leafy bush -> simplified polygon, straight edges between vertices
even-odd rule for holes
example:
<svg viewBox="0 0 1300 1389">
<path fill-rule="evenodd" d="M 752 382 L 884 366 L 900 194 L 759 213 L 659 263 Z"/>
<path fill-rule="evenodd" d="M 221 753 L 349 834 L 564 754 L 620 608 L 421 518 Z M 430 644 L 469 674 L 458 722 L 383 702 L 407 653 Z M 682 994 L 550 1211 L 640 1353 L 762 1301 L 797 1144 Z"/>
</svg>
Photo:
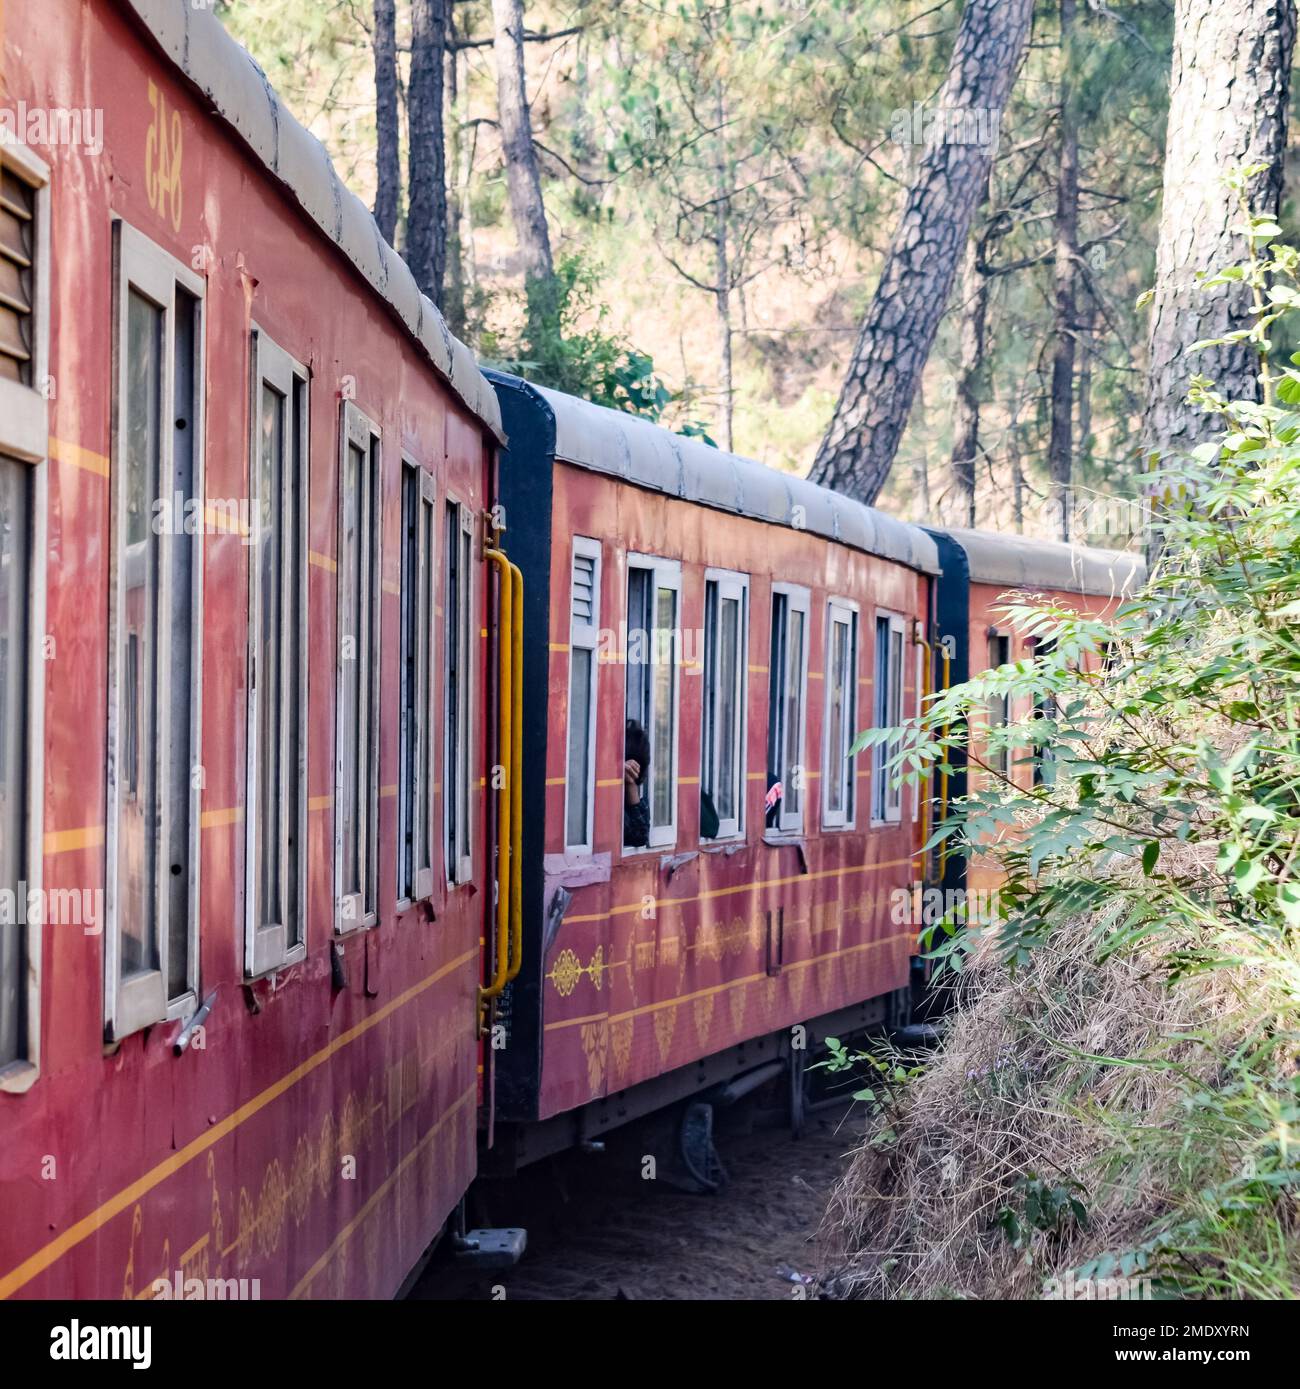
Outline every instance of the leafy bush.
<svg viewBox="0 0 1300 1389">
<path fill-rule="evenodd" d="M 1139 967 L 1185 993 L 1177 1031 L 1151 1038 L 1134 1053 L 1090 1056 L 1096 1067 L 1144 1069 L 1177 1099 L 1149 1124 L 1124 1106 L 1091 1108 L 1088 1122 L 1108 1140 L 1090 1159 L 1116 1201 L 1142 1177 L 1166 1184 L 1145 1228 L 1129 1248 L 1099 1251 L 1078 1277 L 1125 1259 L 1183 1295 L 1294 1295 L 1300 1288 L 1300 1257 L 1295 1238 L 1300 1195 L 1300 496 L 1300 353 L 1280 370 L 1269 359 L 1269 341 L 1280 316 L 1300 308 L 1297 251 L 1274 241 L 1276 225 L 1249 220 L 1250 260 L 1208 278 L 1244 280 L 1255 293 L 1256 322 L 1245 336 L 1260 350 L 1264 403 L 1222 400 L 1204 379 L 1194 382 L 1193 399 L 1222 419 L 1223 435 L 1159 477 L 1163 558 L 1144 592 L 1106 619 L 1085 618 L 1058 604 L 1015 598 L 1004 605 L 1012 626 L 1038 639 L 1035 657 L 984 674 L 931 700 L 921 717 L 904 728 L 863 734 L 858 746 L 897 744 L 889 763 L 896 779 L 912 784 L 952 765 L 953 751 L 966 748 L 974 776 L 960 816 L 939 827 L 933 841 L 992 856 L 1005 874 L 1002 918 L 988 944 L 1014 972 L 1066 933 L 1086 933 L 1096 970 Z M 948 920 L 929 940 L 937 971 L 960 971 L 987 943 Z M 1051 775 L 1023 790 L 995 766 L 999 747 L 1023 764 L 1051 744 Z M 979 743 L 968 736 L 995 695 L 1033 712 Z"/>
</svg>

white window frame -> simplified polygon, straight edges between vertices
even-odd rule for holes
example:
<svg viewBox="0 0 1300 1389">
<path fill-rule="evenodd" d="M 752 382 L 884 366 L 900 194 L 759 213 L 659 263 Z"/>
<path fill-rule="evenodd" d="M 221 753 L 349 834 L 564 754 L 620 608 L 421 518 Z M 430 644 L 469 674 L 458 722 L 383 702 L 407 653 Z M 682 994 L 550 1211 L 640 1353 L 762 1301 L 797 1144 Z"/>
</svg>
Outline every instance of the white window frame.
<svg viewBox="0 0 1300 1389">
<path fill-rule="evenodd" d="M 24 871 L 28 892 L 44 886 L 44 702 L 46 665 L 44 657 L 47 569 L 49 401 L 45 386 L 49 370 L 50 271 L 50 171 L 48 165 L 24 145 L 16 143 L 0 145 L 0 161 L 35 190 L 35 209 L 32 350 L 32 386 L 0 379 L 0 451 L 33 467 L 30 495 L 30 562 L 26 578 L 29 600 L 26 663 L 26 792 L 24 806 Z M 26 975 L 24 1015 L 26 1024 L 22 1055 L 0 1067 L 0 1092 L 20 1093 L 30 1088 L 40 1075 L 42 927 L 39 918 L 26 924 L 19 963 Z"/>
<path fill-rule="evenodd" d="M 476 730 L 474 701 L 476 660 L 475 545 L 473 509 L 449 491 L 438 523 L 446 528 L 449 509 L 457 510 L 459 557 L 469 554 L 461 575 L 459 623 L 459 655 L 460 685 L 457 715 L 459 754 L 455 768 L 451 764 L 447 655 L 452 628 L 447 589 L 451 554 L 446 554 L 441 568 L 444 613 L 443 668 L 444 713 L 443 720 L 443 836 L 446 883 L 450 887 L 472 883 L 474 838 L 474 788 L 470 778 L 475 763 L 470 746 Z M 459 794 L 462 812 L 457 819 L 458 831 L 455 844 L 450 843 L 452 798 Z"/>
<path fill-rule="evenodd" d="M 403 456 L 401 499 L 402 578 L 406 578 L 405 551 L 408 541 L 405 510 L 407 477 L 416 475 L 419 487 L 415 595 L 408 595 L 404 588 L 399 599 L 401 656 L 405 657 L 410 615 L 409 603 L 413 603 L 417 645 L 416 662 L 423 667 L 427 696 L 421 727 L 413 729 L 402 723 L 399 741 L 397 890 L 399 911 L 432 897 L 434 877 L 436 817 L 434 811 L 436 681 L 434 676 L 437 630 L 435 619 L 439 549 L 440 513 L 434 474 L 410 457 Z M 402 860 L 407 819 L 421 806 L 424 828 L 423 863 L 415 863 L 408 883 Z M 414 784 L 406 784 L 408 739 L 418 738 Z M 401 716 L 405 718 L 406 706 L 401 694 L 404 668 L 398 682 Z"/>
<path fill-rule="evenodd" d="M 117 1041 L 151 1024 L 192 1013 L 199 993 L 200 847 L 201 779 L 190 776 L 189 821 L 187 990 L 169 1000 L 169 930 L 165 871 L 158 866 L 152 888 L 156 895 L 159 968 L 122 981 L 117 892 L 121 783 L 119 779 L 121 719 L 122 552 L 118 540 L 122 525 L 123 420 L 127 367 L 126 341 L 128 296 L 133 288 L 164 311 L 163 379 L 160 412 L 160 480 L 171 474 L 173 429 L 164 423 L 174 420 L 175 298 L 178 287 L 198 302 L 200 322 L 195 344 L 196 396 L 194 406 L 194 506 L 201 517 L 205 506 L 204 459 L 207 313 L 205 280 L 121 219 L 113 218 L 113 303 L 114 315 L 112 461 L 110 472 L 108 699 L 107 706 L 108 769 L 106 802 L 105 909 L 105 1036 Z M 196 547 L 192 565 L 191 695 L 189 703 L 191 769 L 201 756 L 201 725 L 204 527 L 197 525 L 191 538 Z M 171 588 L 170 565 L 161 565 L 157 670 L 171 671 L 171 631 L 165 616 L 170 610 Z M 157 703 L 153 738 L 160 785 L 165 785 L 169 710 Z M 169 805 L 161 797 L 157 846 L 164 852 L 169 839 Z"/>
<path fill-rule="evenodd" d="M 596 776 L 596 737 L 598 706 L 599 632 L 603 570 L 602 544 L 597 540 L 574 535 L 570 559 L 568 604 L 570 617 L 569 646 L 569 678 L 566 695 L 568 727 L 566 741 L 564 828 L 567 852 L 589 854 L 594 851 Z M 570 754 L 575 733 L 571 695 L 573 653 L 575 649 L 591 651 L 591 662 L 588 713 L 586 772 L 586 821 L 582 841 L 569 841 L 569 817 L 572 789 L 569 776 Z M 593 561 L 591 619 L 581 623 L 573 613 L 573 582 L 575 562 L 579 556 Z"/>
<path fill-rule="evenodd" d="M 908 623 L 904 615 L 890 610 L 876 609 L 872 632 L 874 673 L 874 690 L 873 727 L 884 727 L 900 724 L 904 717 L 903 705 Z M 873 825 L 885 825 L 902 822 L 902 787 L 890 785 L 884 766 L 888 750 L 884 745 L 877 745 L 873 752 L 871 821 Z M 902 639 L 896 689 L 891 689 L 889 662 L 895 633 L 901 634 Z M 889 640 L 886 645 L 885 662 L 883 670 L 878 659 L 877 626 L 882 621 L 888 623 Z M 891 718 L 889 705 L 896 707 L 897 717 Z"/>
<path fill-rule="evenodd" d="M 379 715 L 380 618 L 382 582 L 383 478 L 381 429 L 350 400 L 342 403 L 338 464 L 338 578 L 336 598 L 338 648 L 335 717 L 336 726 L 334 824 L 335 935 L 342 935 L 374 926 L 378 920 L 378 841 L 380 736 Z M 368 661 L 358 688 L 357 733 L 374 738 L 364 785 L 357 785 L 357 828 L 365 863 L 359 893 L 343 893 L 343 789 L 346 763 L 353 749 L 347 745 L 341 717 L 344 701 L 345 665 L 341 646 L 344 625 L 342 569 L 346 559 L 344 538 L 345 510 L 343 493 L 349 446 L 359 447 L 372 474 L 367 478 L 371 495 L 360 516 L 369 515 L 369 525 L 358 522 L 362 577 L 369 573 L 373 586 L 368 610 L 363 612 L 363 630 L 356 659 Z"/>
<path fill-rule="evenodd" d="M 841 830 L 854 828 L 856 819 L 856 778 L 854 761 L 847 753 L 856 736 L 858 674 L 861 662 L 860 612 L 858 603 L 847 598 L 833 597 L 827 601 L 826 620 L 822 776 L 823 789 L 822 812 L 822 827 Z M 838 749 L 831 746 L 831 721 L 829 715 L 834 666 L 834 638 L 838 626 L 847 626 L 849 634 L 849 666 L 845 673 L 843 694 L 844 710 L 841 744 Z M 837 779 L 841 792 L 842 810 L 834 811 L 830 808 L 831 790 Z"/>
<path fill-rule="evenodd" d="M 251 978 L 293 964 L 306 956 L 307 848 L 307 656 L 309 637 L 307 572 L 310 472 L 310 372 L 254 325 L 251 338 L 252 382 L 250 419 L 249 482 L 250 516 L 256 525 L 260 516 L 258 481 L 261 475 L 261 402 L 264 383 L 276 389 L 286 401 L 281 510 L 288 505 L 292 468 L 290 459 L 296 390 L 301 387 L 303 404 L 299 441 L 303 483 L 309 492 L 298 502 L 302 524 L 298 528 L 296 557 L 283 556 L 284 584 L 298 580 L 298 632 L 282 634 L 281 674 L 285 674 L 288 643 L 296 640 L 300 654 L 300 686 L 297 692 L 300 745 L 296 768 L 288 769 L 283 726 L 278 759 L 283 780 L 281 802 L 285 812 L 281 849 L 287 866 L 288 813 L 295 815 L 298 848 L 297 907 L 301 941 L 291 945 L 286 924 L 256 922 L 258 853 L 257 782 L 261 751 L 258 745 L 259 714 L 255 659 L 260 647 L 260 578 L 253 550 L 249 549 L 248 679 L 245 804 L 245 975 Z"/>
<path fill-rule="evenodd" d="M 647 845 L 640 849 L 627 847 L 620 836 L 621 853 L 626 856 L 649 852 L 676 845 L 679 813 L 680 684 L 681 662 L 680 640 L 682 596 L 681 591 L 681 561 L 629 552 L 626 562 L 630 594 L 630 572 L 635 568 L 650 572 L 652 589 L 652 621 L 654 601 L 660 588 L 670 588 L 675 594 L 675 625 L 671 640 L 673 739 L 669 750 L 671 823 L 655 825 L 653 813 L 653 781 L 648 780 L 642 790 L 650 797 L 650 826 Z M 658 764 L 662 750 L 657 746 L 654 711 L 654 683 L 652 674 L 650 684 L 651 709 L 650 724 L 646 731 L 650 747 L 651 778 Z M 657 663 L 653 645 L 653 626 L 646 636 L 652 644 L 650 655 L 651 666 Z M 625 677 L 627 668 L 627 655 L 624 651 Z M 623 707 L 626 715 L 626 687 Z"/>
<path fill-rule="evenodd" d="M 811 642 L 811 590 L 805 586 L 776 581 L 772 586 L 771 616 L 775 615 L 775 597 L 784 596 L 786 600 L 786 629 L 784 640 L 788 642 L 789 617 L 792 612 L 800 612 L 804 617 L 800 682 L 798 748 L 806 759 L 809 653 Z M 798 810 L 787 810 L 790 799 L 788 793 L 781 796 L 777 830 L 782 834 L 797 834 L 803 832 L 805 821 L 804 813 L 810 788 L 806 761 L 794 764 L 792 768 L 780 767 L 783 793 L 792 771 L 799 769 L 803 771 Z M 770 756 L 771 719 L 779 710 L 772 701 L 771 680 L 769 686 L 769 752 Z M 781 688 L 786 674 L 784 669 L 770 672 L 771 679 Z M 769 622 L 769 653 L 770 649 L 771 622 Z M 779 753 L 784 758 L 784 746 Z"/>
<path fill-rule="evenodd" d="M 724 598 L 739 602 L 739 616 L 736 688 L 737 716 L 736 744 L 733 754 L 737 784 L 735 790 L 736 815 L 725 819 L 719 816 L 719 833 L 714 839 L 700 842 L 716 843 L 743 837 L 745 830 L 745 815 L 748 781 L 747 777 L 749 624 L 750 616 L 750 575 L 739 572 L 708 567 L 705 571 L 705 621 L 708 621 L 708 585 L 717 585 L 717 613 Z M 715 730 L 718 726 L 717 711 L 721 693 L 720 686 L 710 690 L 706 680 L 702 697 L 701 758 L 704 750 L 704 721 L 708 718 L 711 704 Z M 718 783 L 718 743 L 714 740 L 714 766 L 709 769 L 710 785 L 716 790 Z M 701 765 L 701 785 L 703 789 L 705 768 Z M 716 653 L 718 636 L 715 632 L 714 649 Z M 707 651 L 708 637 L 706 632 L 705 641 Z"/>
<path fill-rule="evenodd" d="M 1011 723 L 1011 702 L 1009 696 L 991 696 L 986 709 L 986 725 L 984 757 L 992 769 L 988 776 L 991 783 L 996 781 L 995 773 L 1010 779 L 1012 768 L 1012 758 L 1010 749 L 1005 747 L 996 755 L 1000 760 L 1000 764 L 993 761 L 994 754 L 989 750 L 990 735 L 998 728 L 1004 729 Z M 987 652 L 989 658 L 986 665 L 987 670 L 997 669 L 998 665 L 1011 663 L 1014 658 L 1012 633 L 992 625 L 986 632 L 987 648 L 991 648 L 995 642 L 1006 644 L 1006 660 L 995 665 L 991 658 L 991 651 Z M 1001 718 L 994 719 L 993 699 L 1001 700 Z"/>
</svg>

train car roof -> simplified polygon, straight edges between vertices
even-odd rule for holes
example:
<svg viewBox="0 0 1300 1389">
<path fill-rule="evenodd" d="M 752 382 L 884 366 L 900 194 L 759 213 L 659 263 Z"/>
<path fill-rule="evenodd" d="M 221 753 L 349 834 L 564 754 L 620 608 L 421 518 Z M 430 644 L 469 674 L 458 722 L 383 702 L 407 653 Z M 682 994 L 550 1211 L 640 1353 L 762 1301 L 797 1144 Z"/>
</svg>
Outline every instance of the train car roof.
<svg viewBox="0 0 1300 1389">
<path fill-rule="evenodd" d="M 125 0 L 125 8 L 134 14 L 172 64 L 208 99 L 216 113 L 234 130 L 262 164 L 328 238 L 332 240 L 391 309 L 456 396 L 499 439 L 503 438 L 498 402 L 469 348 L 452 335 L 435 304 L 421 293 L 406 262 L 383 238 L 369 209 L 343 184 L 322 144 L 291 116 L 255 61 L 208 8 L 188 0 Z"/>
<path fill-rule="evenodd" d="M 932 538 L 919 528 L 800 478 L 670 431 L 641 418 L 494 372 L 490 379 L 531 393 L 548 408 L 555 422 L 554 457 L 563 462 L 619 477 L 637 486 L 738 515 L 811 532 L 926 573 L 939 573 L 938 551 Z"/>
<path fill-rule="evenodd" d="M 1053 590 L 1097 596 L 1130 597 L 1146 579 L 1146 564 L 1141 556 L 1125 552 L 1068 544 L 1063 542 L 971 529 L 943 528 L 967 554 L 971 581 L 1033 591 Z"/>
</svg>

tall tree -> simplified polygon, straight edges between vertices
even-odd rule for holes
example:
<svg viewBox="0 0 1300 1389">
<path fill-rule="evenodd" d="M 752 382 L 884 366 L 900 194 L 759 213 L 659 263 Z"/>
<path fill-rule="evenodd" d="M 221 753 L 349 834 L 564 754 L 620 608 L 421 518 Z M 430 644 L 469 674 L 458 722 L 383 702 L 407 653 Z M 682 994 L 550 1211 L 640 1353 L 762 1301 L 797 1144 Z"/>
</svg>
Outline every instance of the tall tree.
<svg viewBox="0 0 1300 1389">
<path fill-rule="evenodd" d="M 444 58 L 446 49 L 449 0 L 412 0 L 411 60 L 408 93 L 409 128 L 408 147 L 409 179 L 408 218 L 405 254 L 420 289 L 441 307 L 447 248 L 447 205 L 444 130 Z"/>
<path fill-rule="evenodd" d="M 982 264 L 981 239 L 973 235 L 968 237 L 959 289 L 961 312 L 959 336 L 959 360 L 953 422 L 953 448 L 949 464 L 959 524 L 973 528 L 976 524 L 976 478 L 981 449 L 980 437 L 981 411 L 986 384 L 986 341 L 989 293 L 991 278 Z"/>
<path fill-rule="evenodd" d="M 1054 281 L 1054 336 L 1050 395 L 1049 476 L 1050 480 L 1049 509 L 1052 524 L 1059 539 L 1069 541 L 1071 534 L 1076 346 L 1076 287 L 1079 258 L 1079 146 L 1077 122 L 1071 92 L 1071 39 L 1077 0 L 1059 0 L 1061 65 L 1060 104 L 1058 119 L 1059 154 L 1055 218 Z"/>
<path fill-rule="evenodd" d="M 927 144 L 886 257 L 881 278 L 859 335 L 835 411 L 812 468 L 812 479 L 870 502 L 875 499 L 888 476 L 959 265 L 977 203 L 986 186 L 1001 118 L 1028 38 L 1033 0 L 967 0 L 939 102 L 938 119 L 942 127 Z"/>
<path fill-rule="evenodd" d="M 381 233 L 388 242 L 393 243 L 398 219 L 401 176 L 399 146 L 399 125 L 397 76 L 396 0 L 374 0 L 373 50 L 374 54 L 377 138 L 376 166 L 377 184 L 374 214 Z"/>
<path fill-rule="evenodd" d="M 1256 213 L 1273 216 L 1280 212 L 1290 71 L 1296 32 L 1295 0 L 1177 0 L 1156 278 L 1148 337 L 1148 375 L 1143 435 L 1146 450 L 1159 454 L 1188 449 L 1216 430 L 1216 421 L 1185 406 L 1190 377 L 1205 374 L 1228 399 L 1256 396 L 1258 360 L 1247 343 L 1230 344 L 1189 354 L 1192 344 L 1247 327 L 1251 320 L 1249 292 L 1241 285 L 1223 284 L 1205 291 L 1195 274 L 1235 262 L 1240 254 L 1238 196 L 1224 184 L 1225 172 L 1248 165 L 1265 166 L 1249 183 L 1249 202 Z"/>
<path fill-rule="evenodd" d="M 535 296 L 554 280 L 554 263 L 547 224 L 538 163 L 534 146 L 530 109 L 527 94 L 524 54 L 524 0 L 492 0 L 498 116 L 511 212 L 534 312 L 542 310 Z"/>
</svg>

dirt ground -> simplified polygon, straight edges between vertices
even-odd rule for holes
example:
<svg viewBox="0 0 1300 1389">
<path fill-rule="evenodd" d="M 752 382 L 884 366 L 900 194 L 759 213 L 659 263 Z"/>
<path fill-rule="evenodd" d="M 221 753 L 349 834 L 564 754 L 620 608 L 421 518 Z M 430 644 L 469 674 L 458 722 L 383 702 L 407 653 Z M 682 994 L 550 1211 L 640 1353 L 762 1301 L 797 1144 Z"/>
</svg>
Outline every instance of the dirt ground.
<svg viewBox="0 0 1300 1389">
<path fill-rule="evenodd" d="M 672 1155 L 672 1133 L 663 1125 L 632 1126 L 612 1137 L 604 1153 L 573 1153 L 539 1164 L 508 1184 L 480 1189 L 478 1222 L 524 1226 L 528 1231 L 528 1251 L 516 1269 L 491 1275 L 469 1276 L 444 1253 L 409 1295 L 419 1300 L 500 1297 L 525 1300 L 774 1300 L 814 1296 L 816 1290 L 803 1280 L 820 1275 L 827 1252 L 818 1234 L 830 1190 L 862 1133 L 862 1115 L 845 1105 L 810 1117 L 803 1137 L 796 1142 L 771 1112 L 752 1101 L 721 1117 L 714 1138 L 729 1179 L 718 1195 L 693 1194 L 674 1189 L 669 1179 L 644 1179 L 647 1155 Z M 659 1172 L 671 1167 L 671 1157 L 658 1157 Z"/>
</svg>

